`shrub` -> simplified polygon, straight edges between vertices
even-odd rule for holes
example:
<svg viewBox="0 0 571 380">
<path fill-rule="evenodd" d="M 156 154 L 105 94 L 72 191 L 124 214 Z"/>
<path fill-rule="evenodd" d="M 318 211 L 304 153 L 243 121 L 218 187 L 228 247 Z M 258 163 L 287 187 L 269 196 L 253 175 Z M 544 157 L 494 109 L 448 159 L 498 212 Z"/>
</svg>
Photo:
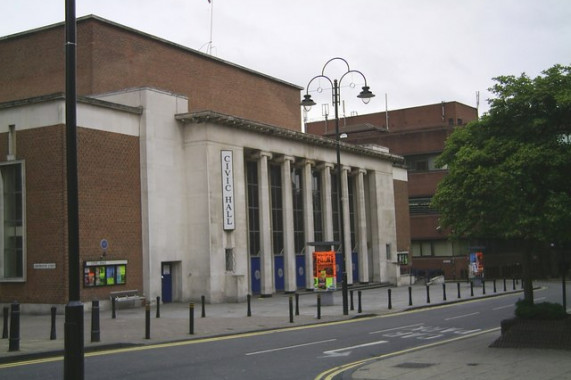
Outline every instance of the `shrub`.
<svg viewBox="0 0 571 380">
<path fill-rule="evenodd" d="M 516 302 L 516 306 L 515 315 L 519 318 L 525 319 L 546 320 L 550 320 L 563 319 L 567 316 L 565 311 L 562 305 L 555 303 L 545 302 L 536 304 L 527 302 L 524 300 L 520 300 Z"/>
</svg>

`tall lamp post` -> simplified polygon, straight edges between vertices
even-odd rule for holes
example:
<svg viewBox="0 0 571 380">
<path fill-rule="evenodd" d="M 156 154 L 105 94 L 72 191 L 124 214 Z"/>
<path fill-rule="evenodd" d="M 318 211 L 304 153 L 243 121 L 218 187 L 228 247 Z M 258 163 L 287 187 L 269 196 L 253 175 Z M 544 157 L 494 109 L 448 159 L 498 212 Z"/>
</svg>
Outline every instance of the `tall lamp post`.
<svg viewBox="0 0 571 380">
<path fill-rule="evenodd" d="M 361 91 L 357 97 L 361 99 L 366 105 L 374 95 L 370 90 L 367 84 L 365 75 L 357 70 L 352 70 L 346 60 L 339 57 L 335 57 L 326 62 L 322 69 L 321 74 L 314 77 L 309 81 L 306 89 L 306 93 L 300 105 L 307 111 L 316 104 L 311 98 L 309 93 L 309 89 L 313 81 L 322 78 L 330 83 L 332 90 L 332 101 L 335 111 L 336 156 L 337 164 L 337 205 L 339 213 L 340 252 L 343 258 L 342 275 L 342 292 L 343 312 L 344 316 L 349 314 L 348 307 L 347 261 L 345 253 L 344 213 L 341 199 L 342 195 L 341 180 L 342 172 L 340 156 L 340 140 L 341 136 L 339 130 L 339 117 L 338 110 L 340 102 L 340 94 L 341 84 L 344 78 L 349 74 L 357 74 L 363 78 L 364 84 Z M 325 75 L 325 71 L 328 65 L 334 61 L 342 61 L 346 66 L 346 71 L 338 78 L 332 79 Z"/>
</svg>

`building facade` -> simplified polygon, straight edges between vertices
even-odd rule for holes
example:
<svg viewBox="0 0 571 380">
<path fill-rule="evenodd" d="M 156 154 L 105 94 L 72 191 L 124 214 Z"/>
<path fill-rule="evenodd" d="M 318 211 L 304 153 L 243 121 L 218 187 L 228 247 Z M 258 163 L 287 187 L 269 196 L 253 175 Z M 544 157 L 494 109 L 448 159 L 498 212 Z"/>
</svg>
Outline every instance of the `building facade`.
<svg viewBox="0 0 571 380">
<path fill-rule="evenodd" d="M 405 159 L 379 146 L 362 147 L 341 142 L 342 164 L 341 179 L 336 176 L 336 141 L 300 132 L 299 87 L 89 15 L 78 23 L 78 158 L 80 245 L 82 300 L 107 299 L 112 291 L 136 289 L 149 300 L 161 296 L 164 302 L 195 300 L 204 295 L 209 303 L 246 299 L 247 294 L 267 295 L 314 288 L 313 253 L 321 242 L 345 241 L 344 257 L 337 253 L 337 263 L 347 262 L 349 283 L 398 282 L 401 275 L 397 263 L 397 221 L 403 218 L 394 206 L 407 201 Z M 1 38 L 0 167 L 4 195 L 0 203 L 5 221 L 0 236 L 4 249 L 0 262 L 0 302 L 17 301 L 42 305 L 66 303 L 68 276 L 65 152 L 65 95 L 60 92 L 64 82 L 63 55 L 57 51 L 63 44 L 63 24 Z M 33 59 L 34 45 L 45 50 L 41 59 Z M 345 212 L 343 221 L 339 220 L 338 199 Z M 261 91 L 270 103 L 258 105 Z M 345 237 L 340 239 L 340 222 L 344 225 Z M 337 180 L 341 185 L 341 194 L 337 194 Z M 3 59 L 10 52 L 12 60 Z"/>
<path fill-rule="evenodd" d="M 429 206 L 439 181 L 446 175 L 446 168 L 437 168 L 434 161 L 443 150 L 446 139 L 455 129 L 477 119 L 477 109 L 457 102 L 442 102 L 442 103 L 343 118 L 340 123 L 342 132 L 347 134 L 346 142 L 361 145 L 374 143 L 388 147 L 391 152 L 405 157 L 408 173 L 408 183 L 410 222 L 410 246 L 399 245 L 399 250 L 403 272 L 412 271 L 416 276 L 427 277 L 442 273 L 448 279 L 468 278 L 468 255 L 478 248 L 465 241 L 450 241 L 447 233 L 439 225 L 437 212 Z M 306 129 L 308 133 L 325 136 L 334 135 L 334 125 L 327 121 L 306 123 Z"/>
</svg>

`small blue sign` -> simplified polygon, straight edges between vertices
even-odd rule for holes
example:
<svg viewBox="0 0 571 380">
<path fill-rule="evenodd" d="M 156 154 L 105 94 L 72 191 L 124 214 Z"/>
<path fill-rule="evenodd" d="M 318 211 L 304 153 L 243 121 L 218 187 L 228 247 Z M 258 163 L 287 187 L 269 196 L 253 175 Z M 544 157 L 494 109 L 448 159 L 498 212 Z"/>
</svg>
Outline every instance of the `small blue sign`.
<svg viewBox="0 0 571 380">
<path fill-rule="evenodd" d="M 108 246 L 108 241 L 106 239 L 102 239 L 100 243 L 100 247 L 104 250 L 107 250 Z"/>
</svg>

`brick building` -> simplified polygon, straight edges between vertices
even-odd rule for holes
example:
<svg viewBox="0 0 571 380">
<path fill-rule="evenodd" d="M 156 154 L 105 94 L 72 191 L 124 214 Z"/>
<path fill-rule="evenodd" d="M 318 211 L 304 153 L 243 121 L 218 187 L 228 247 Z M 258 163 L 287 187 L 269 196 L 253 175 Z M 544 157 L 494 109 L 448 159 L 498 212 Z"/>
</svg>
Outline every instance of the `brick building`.
<svg viewBox="0 0 571 380">
<path fill-rule="evenodd" d="M 457 102 L 442 102 L 442 103 L 389 111 L 343 118 L 340 122 L 340 131 L 347 134 L 346 142 L 356 144 L 364 145 L 373 143 L 388 147 L 391 152 L 405 157 L 408 173 L 408 206 L 410 214 L 410 247 L 400 245 L 399 250 L 402 263 L 408 263 L 402 267 L 403 271 L 411 270 L 415 275 L 426 276 L 442 272 L 447 279 L 466 278 L 468 265 L 467 260 L 469 252 L 477 248 L 464 241 L 449 241 L 446 232 L 441 229 L 438 223 L 438 214 L 429 207 L 431 198 L 435 192 L 437 184 L 446 174 L 446 170 L 435 167 L 435 159 L 443 150 L 445 141 L 455 128 L 460 127 L 477 118 L 477 109 Z M 334 136 L 335 128 L 333 121 L 320 121 L 306 124 L 306 132 L 324 136 Z"/>
<path fill-rule="evenodd" d="M 205 295 L 209 302 L 244 299 L 248 293 L 265 295 L 314 288 L 313 250 L 308 242 L 339 241 L 339 222 L 344 223 L 347 245 L 345 259 L 349 265 L 349 282 L 399 282 L 400 274 L 393 251 L 397 245 L 397 224 L 403 222 L 394 205 L 404 204 L 407 175 L 402 158 L 376 146 L 362 147 L 342 143 L 344 168 L 340 180 L 335 173 L 335 141 L 301 132 L 299 99 L 301 87 L 283 81 L 94 16 L 78 19 L 77 42 L 79 220 L 82 300 L 107 299 L 111 291 L 136 289 L 147 298 L 162 297 L 163 301 L 187 301 Z M 0 38 L 0 168 L 4 222 L 0 237 L 4 250 L 0 258 L 0 302 L 18 301 L 46 305 L 67 302 L 67 255 L 64 64 L 64 24 L 59 24 Z M 338 221 L 336 182 L 342 181 L 341 205 L 347 210 L 345 220 Z M 353 254 L 351 247 L 358 241 L 362 249 Z"/>
</svg>

